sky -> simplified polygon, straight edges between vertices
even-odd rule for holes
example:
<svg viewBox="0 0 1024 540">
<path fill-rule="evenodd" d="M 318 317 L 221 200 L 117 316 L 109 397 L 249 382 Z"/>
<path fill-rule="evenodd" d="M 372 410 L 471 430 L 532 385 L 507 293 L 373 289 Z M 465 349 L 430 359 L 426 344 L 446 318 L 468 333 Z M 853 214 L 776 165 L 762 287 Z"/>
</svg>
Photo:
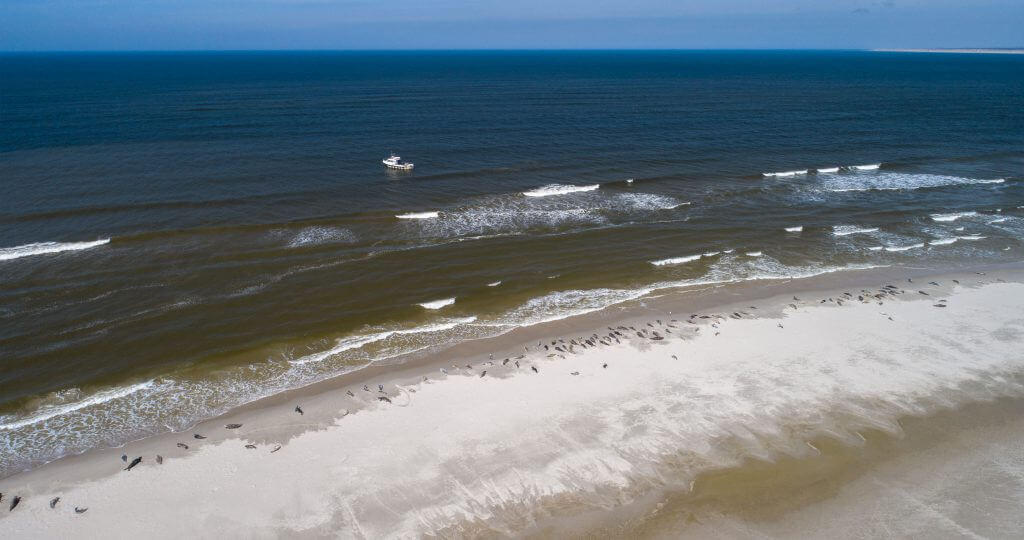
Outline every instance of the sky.
<svg viewBox="0 0 1024 540">
<path fill-rule="evenodd" d="M 91 50 L 380 49 L 834 49 L 950 47 L 1024 47 L 1024 0 L 332 0 L 0 0 L 0 51 Z"/>
</svg>

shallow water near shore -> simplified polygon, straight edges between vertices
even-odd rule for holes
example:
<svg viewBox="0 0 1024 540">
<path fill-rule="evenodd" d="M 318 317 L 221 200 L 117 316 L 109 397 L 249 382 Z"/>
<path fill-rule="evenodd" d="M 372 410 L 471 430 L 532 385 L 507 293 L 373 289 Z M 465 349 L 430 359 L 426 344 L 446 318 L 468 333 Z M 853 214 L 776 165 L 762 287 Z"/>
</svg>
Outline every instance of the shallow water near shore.
<svg viewBox="0 0 1024 540">
<path fill-rule="evenodd" d="M 59 457 L 183 428 L 253 400 L 371 366 L 392 364 L 454 344 L 646 299 L 676 288 L 804 276 L 889 265 L 936 268 L 1019 261 L 1024 249 L 1024 74 L 1020 58 L 837 53 L 604 53 L 29 54 L 0 56 L 0 90 L 5 98 L 4 129 L 0 137 L 0 349 L 0 477 Z M 387 172 L 379 161 L 392 148 L 417 165 L 410 174 Z"/>
</svg>

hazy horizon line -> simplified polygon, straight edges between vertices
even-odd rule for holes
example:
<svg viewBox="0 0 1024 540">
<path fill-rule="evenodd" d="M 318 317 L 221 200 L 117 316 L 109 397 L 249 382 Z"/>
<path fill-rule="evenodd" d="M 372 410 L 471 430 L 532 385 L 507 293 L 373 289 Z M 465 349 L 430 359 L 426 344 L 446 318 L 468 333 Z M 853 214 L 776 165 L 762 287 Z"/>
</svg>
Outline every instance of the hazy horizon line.
<svg viewBox="0 0 1024 540">
<path fill-rule="evenodd" d="M 961 46 L 949 47 L 882 47 L 860 48 L 821 48 L 817 47 L 799 48 L 794 47 L 776 48 L 753 48 L 745 47 L 725 48 L 721 47 L 709 48 L 554 48 L 547 47 L 497 48 L 418 48 L 414 49 L 402 48 L 284 48 L 160 49 L 0 49 L 0 54 L 80 53 L 235 53 L 268 52 L 294 53 L 303 52 L 343 53 L 352 52 L 405 52 L 409 53 L 424 52 L 612 52 L 890 52 L 935 51 L 966 51 L 970 50 L 983 51 L 1001 51 L 1024 50 L 1023 46 L 991 47 Z"/>
</svg>

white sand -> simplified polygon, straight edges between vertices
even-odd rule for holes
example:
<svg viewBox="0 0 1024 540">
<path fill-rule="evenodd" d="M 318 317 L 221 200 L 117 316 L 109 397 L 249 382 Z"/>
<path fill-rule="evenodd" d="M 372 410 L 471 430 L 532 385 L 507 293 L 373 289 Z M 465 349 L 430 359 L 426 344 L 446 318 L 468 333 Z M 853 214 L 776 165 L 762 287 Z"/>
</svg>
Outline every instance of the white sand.
<svg viewBox="0 0 1024 540">
<path fill-rule="evenodd" d="M 992 282 L 982 287 L 948 289 L 915 282 L 898 301 L 835 304 L 818 300 L 839 294 L 778 298 L 753 310 L 744 303 L 714 311 L 725 315 L 742 309 L 761 318 L 702 319 L 699 332 L 681 314 L 667 341 L 654 342 L 627 331 L 624 343 L 548 359 L 532 342 L 520 369 L 474 361 L 472 369 L 450 367 L 448 377 L 403 386 L 385 385 L 392 404 L 377 401 L 375 383 L 370 394 L 353 385 L 302 401 L 306 416 L 292 412 L 293 404 L 277 405 L 196 427 L 196 432 L 226 434 L 221 425 L 235 420 L 246 424 L 228 439 L 193 440 L 190 434 L 159 436 L 127 446 L 128 456 L 144 455 L 143 465 L 124 473 L 120 448 L 65 460 L 0 481 L 5 503 L 15 493 L 25 498 L 15 512 L 0 512 L 0 536 L 7 538 L 133 538 L 329 536 L 374 538 L 522 533 L 558 517 L 619 508 L 656 496 L 661 489 L 683 490 L 703 471 L 739 465 L 744 459 L 815 455 L 809 440 L 825 436 L 858 445 L 858 430 L 873 428 L 898 433 L 898 418 L 998 396 L 1024 394 L 1011 376 L 1024 369 L 1024 284 Z M 192 445 L 188 453 L 174 449 L 176 440 Z M 55 511 L 46 503 L 57 494 L 63 499 Z M 248 440 L 259 441 L 256 451 L 242 447 Z M 168 457 L 162 466 L 153 461 L 156 452 Z M 646 321 L 622 323 L 651 330 Z M 75 515 L 73 506 L 89 507 L 87 514 Z M 942 297 L 950 307 L 932 307 Z"/>
</svg>

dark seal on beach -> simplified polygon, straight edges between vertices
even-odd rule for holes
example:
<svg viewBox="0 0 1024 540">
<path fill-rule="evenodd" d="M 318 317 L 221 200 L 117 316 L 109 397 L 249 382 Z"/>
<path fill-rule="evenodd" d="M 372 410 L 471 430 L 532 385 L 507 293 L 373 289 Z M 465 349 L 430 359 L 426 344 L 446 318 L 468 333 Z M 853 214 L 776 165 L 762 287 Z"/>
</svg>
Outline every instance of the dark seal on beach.
<svg viewBox="0 0 1024 540">
<path fill-rule="evenodd" d="M 128 471 L 129 471 L 136 466 L 142 462 L 142 457 L 137 457 L 123 470 Z"/>
</svg>

